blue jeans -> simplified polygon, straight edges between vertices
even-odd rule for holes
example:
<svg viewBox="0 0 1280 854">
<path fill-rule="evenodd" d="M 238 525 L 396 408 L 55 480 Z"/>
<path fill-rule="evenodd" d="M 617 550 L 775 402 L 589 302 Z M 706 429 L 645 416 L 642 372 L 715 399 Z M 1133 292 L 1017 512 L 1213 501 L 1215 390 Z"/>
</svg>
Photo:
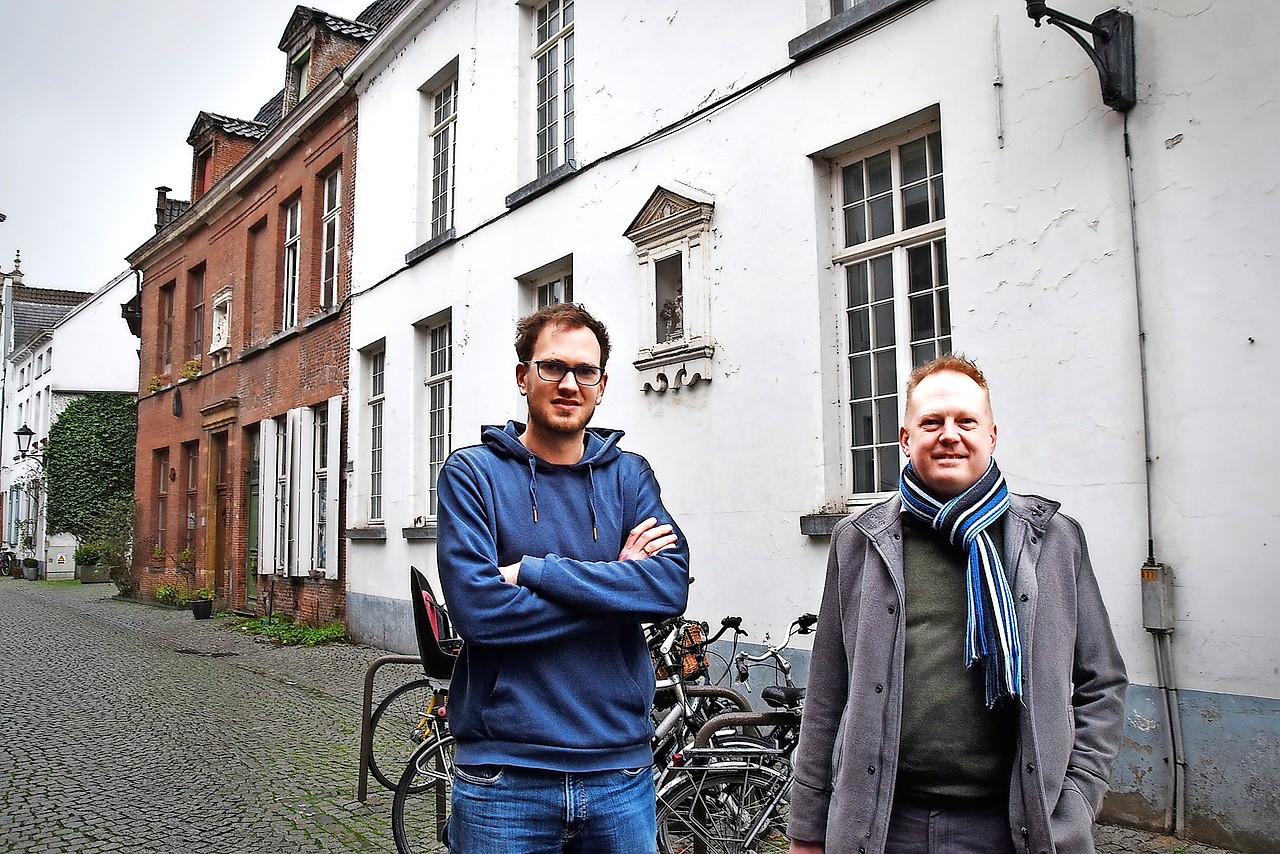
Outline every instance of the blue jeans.
<svg viewBox="0 0 1280 854">
<path fill-rule="evenodd" d="M 447 824 L 449 854 L 615 854 L 656 854 L 656 800 L 651 768 L 577 773 L 556 772 L 497 765 L 491 766 L 456 766 L 453 783 L 452 810 Z"/>
</svg>

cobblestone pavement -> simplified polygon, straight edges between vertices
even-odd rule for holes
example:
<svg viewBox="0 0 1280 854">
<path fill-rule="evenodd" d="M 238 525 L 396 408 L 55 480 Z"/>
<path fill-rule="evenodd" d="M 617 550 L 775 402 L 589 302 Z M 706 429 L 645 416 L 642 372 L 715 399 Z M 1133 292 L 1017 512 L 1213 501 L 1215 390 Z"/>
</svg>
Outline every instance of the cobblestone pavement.
<svg viewBox="0 0 1280 854">
<path fill-rule="evenodd" d="M 223 620 L 195 621 L 189 612 L 117 599 L 113 586 L 34 582 L 0 576 L 0 726 L 4 734 L 0 757 L 0 852 L 40 854 L 176 854 L 180 852 L 395 852 L 389 828 L 391 795 L 370 778 L 368 801 L 356 799 L 361 692 L 366 667 L 385 652 L 362 646 L 279 647 L 225 630 Z M 1098 827 L 1098 854 L 1231 854 L 1220 850 L 1122 828 Z M 375 697 L 413 676 L 413 669 L 391 666 L 382 669 Z"/>
</svg>

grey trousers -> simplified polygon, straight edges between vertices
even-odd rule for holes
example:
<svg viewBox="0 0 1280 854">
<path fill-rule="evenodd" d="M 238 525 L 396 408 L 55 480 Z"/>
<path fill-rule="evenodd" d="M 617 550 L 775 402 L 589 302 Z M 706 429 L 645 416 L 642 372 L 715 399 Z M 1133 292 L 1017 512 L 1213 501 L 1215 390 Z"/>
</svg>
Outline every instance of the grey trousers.
<svg viewBox="0 0 1280 854">
<path fill-rule="evenodd" d="M 886 854 L 1015 854 L 1007 811 L 1003 806 L 951 807 L 937 807 L 897 800 L 894 805 L 887 836 Z"/>
</svg>

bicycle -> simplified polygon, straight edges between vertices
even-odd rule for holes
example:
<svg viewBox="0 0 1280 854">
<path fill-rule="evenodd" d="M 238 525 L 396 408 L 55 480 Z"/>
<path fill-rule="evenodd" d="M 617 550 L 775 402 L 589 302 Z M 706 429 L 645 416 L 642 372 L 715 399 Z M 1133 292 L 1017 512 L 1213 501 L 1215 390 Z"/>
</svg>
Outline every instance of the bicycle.
<svg viewBox="0 0 1280 854">
<path fill-rule="evenodd" d="M 439 849 L 450 808 L 455 740 L 447 726 L 447 687 L 430 680 L 446 681 L 450 676 L 462 643 L 452 632 L 446 611 L 436 598 L 425 576 L 411 566 L 411 598 L 414 609 L 415 628 L 424 669 L 428 679 L 412 682 L 398 690 L 411 695 L 417 682 L 432 683 L 433 695 L 420 709 L 411 737 L 419 739 L 396 782 L 392 810 L 392 827 L 397 850 L 402 854 L 418 854 Z M 383 703 L 392 699 L 394 692 Z"/>
<path fill-rule="evenodd" d="M 792 683 L 790 664 L 782 654 L 794 635 L 810 633 L 817 618 L 808 613 L 793 621 L 782 644 L 768 646 L 765 652 L 754 656 L 744 652 L 733 657 L 738 680 L 749 687 L 750 668 L 768 662 L 782 674 L 786 686 L 770 686 L 761 693 L 774 710 L 765 712 L 728 712 L 712 718 L 700 727 L 691 746 L 681 756 L 658 793 L 657 813 L 660 851 L 664 854 L 737 854 L 748 851 L 785 851 L 789 845 L 785 832 L 788 815 L 788 795 L 794 777 L 790 759 L 798 734 L 804 691 Z M 722 734 L 747 726 L 773 728 L 765 738 L 736 735 L 726 739 Z"/>
</svg>

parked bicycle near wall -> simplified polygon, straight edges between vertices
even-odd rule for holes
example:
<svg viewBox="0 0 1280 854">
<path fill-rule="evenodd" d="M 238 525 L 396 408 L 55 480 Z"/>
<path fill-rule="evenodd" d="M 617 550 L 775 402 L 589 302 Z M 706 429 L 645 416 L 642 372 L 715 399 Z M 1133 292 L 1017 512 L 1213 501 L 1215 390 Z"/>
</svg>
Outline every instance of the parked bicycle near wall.
<svg viewBox="0 0 1280 854">
<path fill-rule="evenodd" d="M 761 694 L 772 709 L 764 712 L 725 712 L 710 719 L 700 727 L 693 743 L 678 755 L 658 792 L 657 814 L 660 851 L 664 854 L 739 854 L 743 852 L 786 851 L 787 799 L 794 776 L 791 760 L 799 728 L 804 690 L 792 684 L 790 663 L 782 654 L 794 635 L 810 633 L 816 618 L 809 613 L 793 621 L 783 642 L 755 655 L 740 653 L 733 658 L 739 680 L 749 686 L 750 669 L 762 665 L 773 666 L 784 684 L 768 686 Z M 741 729 L 749 727 L 765 736 L 743 737 Z M 728 740 L 716 741 L 719 733 L 739 733 Z"/>
</svg>

